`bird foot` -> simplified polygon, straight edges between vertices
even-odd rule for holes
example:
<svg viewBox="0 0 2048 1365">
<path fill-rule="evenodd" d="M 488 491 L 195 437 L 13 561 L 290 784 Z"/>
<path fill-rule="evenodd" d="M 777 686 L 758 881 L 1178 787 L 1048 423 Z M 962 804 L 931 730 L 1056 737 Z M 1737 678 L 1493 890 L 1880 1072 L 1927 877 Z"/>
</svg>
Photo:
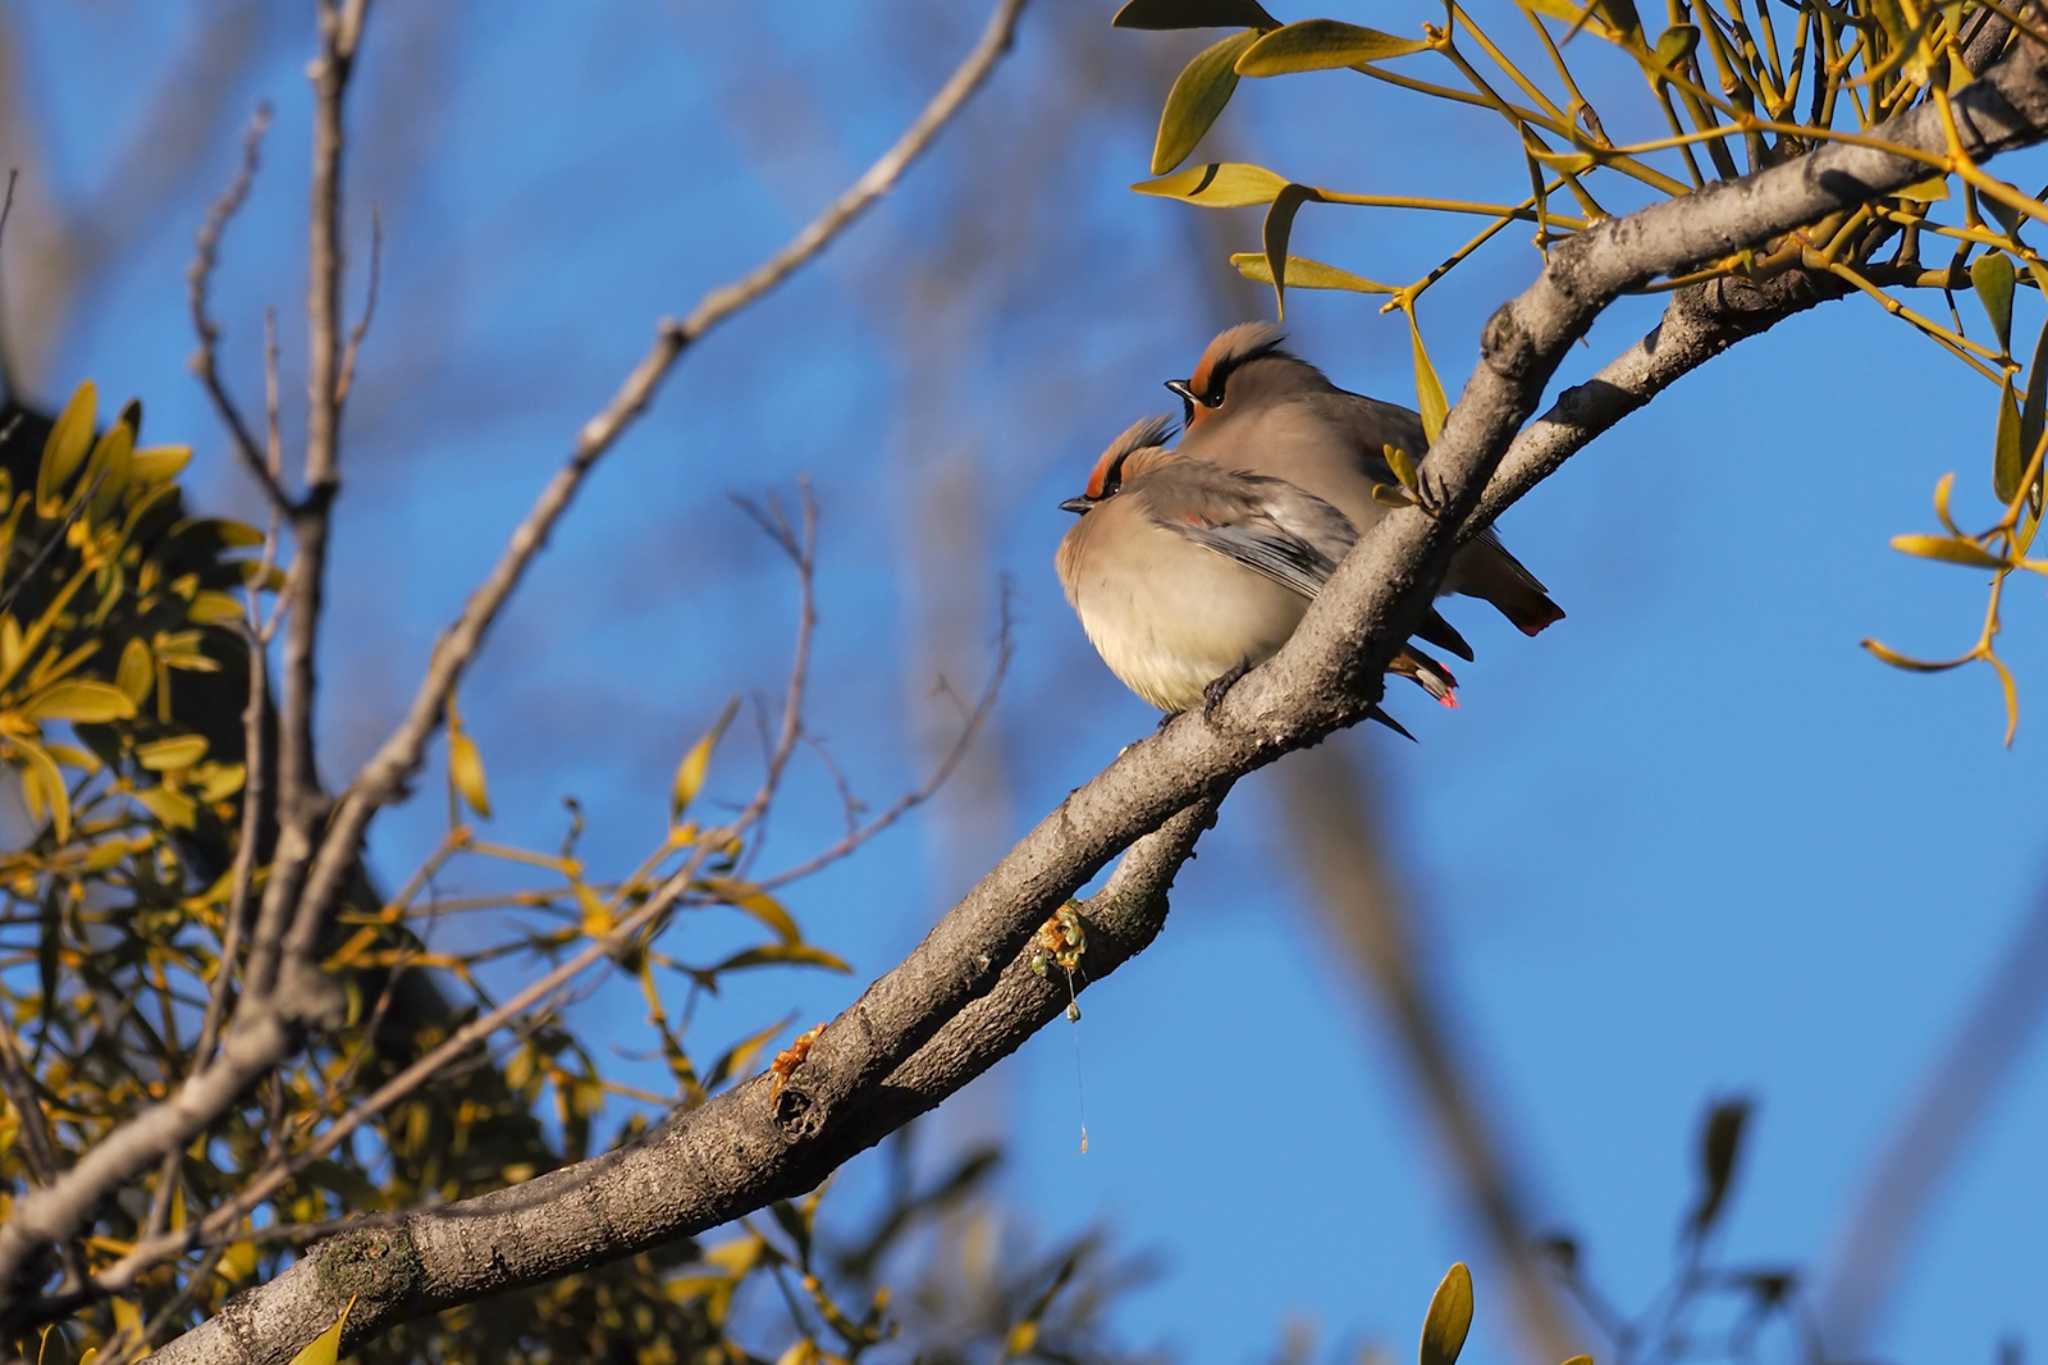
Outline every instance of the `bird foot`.
<svg viewBox="0 0 2048 1365">
<path fill-rule="evenodd" d="M 1431 520 L 1439 520 L 1448 508 L 1449 504 L 1448 490 L 1442 479 L 1426 469 L 1416 470 L 1415 502 Z"/>
<path fill-rule="evenodd" d="M 1205 720 L 1213 722 L 1215 711 L 1233 685 L 1250 670 L 1249 662 L 1241 662 L 1234 667 L 1211 681 L 1204 689 L 1203 715 Z"/>
</svg>

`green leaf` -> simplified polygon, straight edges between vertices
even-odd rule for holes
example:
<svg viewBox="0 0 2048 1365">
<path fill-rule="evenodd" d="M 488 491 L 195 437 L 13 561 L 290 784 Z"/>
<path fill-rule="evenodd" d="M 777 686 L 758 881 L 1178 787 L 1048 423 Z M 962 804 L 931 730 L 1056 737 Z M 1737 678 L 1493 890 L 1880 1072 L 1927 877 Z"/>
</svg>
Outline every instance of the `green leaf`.
<svg viewBox="0 0 2048 1365">
<path fill-rule="evenodd" d="M 1274 200 L 1264 221 L 1262 233 L 1267 271 L 1271 277 L 1276 297 L 1276 315 L 1284 321 L 1284 298 L 1286 278 L 1287 247 L 1295 214 L 1303 203 L 1321 200 L 1321 195 L 1313 187 L 1289 183 Z"/>
<path fill-rule="evenodd" d="M 91 446 L 96 417 L 96 386 L 87 380 L 74 392 L 47 437 L 38 471 L 35 503 L 39 516 L 54 517 L 62 508 L 61 488 L 84 460 Z"/>
<path fill-rule="evenodd" d="M 1654 47 L 1656 56 L 1668 67 L 1676 68 L 1693 54 L 1701 36 L 1697 28 L 1689 24 L 1673 25 L 1660 35 Z"/>
<path fill-rule="evenodd" d="M 12 747 L 21 760 L 23 794 L 33 819 L 40 820 L 47 814 L 51 821 L 57 842 L 61 845 L 69 841 L 71 808 L 68 791 L 52 756 L 38 744 L 25 739 L 17 739 Z"/>
<path fill-rule="evenodd" d="M 1452 1265 L 1438 1286 L 1428 1310 L 1422 1332 L 1419 1356 L 1421 1365 L 1455 1365 L 1469 1332 L 1474 1306 L 1472 1282 L 1468 1268 L 1460 1261 Z"/>
<path fill-rule="evenodd" d="M 198 807 L 191 797 L 168 786 L 160 786 L 135 793 L 135 799 L 168 829 L 192 829 L 196 824 Z"/>
<path fill-rule="evenodd" d="M 713 750 L 737 712 L 739 701 L 734 697 L 726 705 L 712 726 L 685 754 L 678 767 L 672 786 L 671 823 L 675 823 L 701 789 L 708 773 L 708 767 Z"/>
<path fill-rule="evenodd" d="M 20 711 L 31 719 L 97 723 L 132 718 L 136 713 L 136 705 L 125 692 L 113 685 L 85 680 L 69 680 L 53 684 L 32 695 L 21 704 Z"/>
<path fill-rule="evenodd" d="M 793 1012 L 765 1029 L 742 1040 L 717 1058 L 704 1080 L 704 1089 L 713 1090 L 727 1079 L 748 1069 L 755 1055 L 794 1022 L 797 1017 Z"/>
<path fill-rule="evenodd" d="M 2021 415 L 2009 377 L 2001 383 L 1994 458 L 1994 492 L 1999 502 L 2009 504 L 2019 491 L 2025 460 L 2022 450 L 2021 431 Z"/>
<path fill-rule="evenodd" d="M 2020 425 L 2020 446 L 2024 463 L 2031 460 L 2043 437 L 2044 429 L 2048 429 L 2048 322 L 2044 322 L 2029 369 Z M 2048 470 L 2044 470 L 2044 475 L 2029 492 L 2033 505 L 2038 512 L 2042 504 L 2044 484 L 2048 484 Z"/>
<path fill-rule="evenodd" d="M 1445 392 L 1430 360 L 1420 333 L 1418 320 L 1412 310 L 1404 310 L 1410 327 L 1418 400 L 1418 407 L 1428 444 L 1434 446 L 1448 414 L 1448 404 Z"/>
<path fill-rule="evenodd" d="M 133 447 L 133 431 L 123 420 L 108 427 L 95 445 L 81 481 L 80 493 L 93 489 L 90 511 L 95 520 L 102 518 L 116 506 L 130 479 Z"/>
<path fill-rule="evenodd" d="M 1171 171 L 1189 156 L 1229 102 L 1239 80 L 1234 68 L 1238 57 L 1260 38 L 1257 29 L 1248 29 L 1209 46 L 1192 59 L 1175 80 L 1162 111 L 1151 161 L 1151 173 L 1156 176 Z"/>
<path fill-rule="evenodd" d="M 242 603 L 232 595 L 218 590 L 201 590 L 195 594 L 187 613 L 187 619 L 194 624 L 231 624 L 245 619 Z"/>
<path fill-rule="evenodd" d="M 1972 282 L 1999 339 L 2001 353 L 2010 353 L 2013 296 L 2016 282 L 2016 272 L 2010 258 L 2001 252 L 1992 252 L 1977 259 L 1969 268 Z"/>
<path fill-rule="evenodd" d="M 1312 259 L 1289 255 L 1284 266 L 1286 284 L 1291 288 L 1343 290 L 1371 294 L 1395 294 L 1397 287 L 1380 283 Z M 1273 276 L 1264 252 L 1240 252 L 1230 256 L 1230 262 L 1245 279 L 1260 283 L 1273 283 Z"/>
<path fill-rule="evenodd" d="M 140 448 L 133 451 L 130 464 L 130 479 L 139 486 L 167 482 L 175 478 L 192 459 L 192 448 L 187 445 L 167 445 Z"/>
<path fill-rule="evenodd" d="M 1383 444 L 1383 456 L 1399 485 L 1412 494 L 1417 490 L 1417 470 L 1414 460 L 1400 447 L 1390 444 Z"/>
<path fill-rule="evenodd" d="M 340 1354 L 342 1335 L 345 1323 L 356 1297 L 352 1295 L 334 1323 L 294 1356 L 288 1365 L 337 1365 Z"/>
<path fill-rule="evenodd" d="M 181 771 L 199 762 L 207 752 L 208 742 L 205 736 L 194 734 L 161 739 L 138 745 L 136 751 L 137 760 L 145 770 L 160 772 Z"/>
<path fill-rule="evenodd" d="M 706 970 L 713 974 L 766 965 L 803 965 L 814 966 L 849 975 L 853 970 L 846 961 L 830 952 L 812 945 L 797 943 L 783 943 L 752 948 L 733 954 Z"/>
<path fill-rule="evenodd" d="M 1249 27 L 1265 30 L 1279 27 L 1279 23 L 1254 0 L 1129 0 L 1111 20 L 1114 27 L 1156 30 L 1170 30 L 1212 27 Z"/>
<path fill-rule="evenodd" d="M 749 884 L 722 878 L 704 878 L 697 883 L 697 889 L 752 916 L 773 930 L 784 945 L 793 945 L 801 942 L 801 932 L 793 918 L 785 908 L 769 894 Z"/>
<path fill-rule="evenodd" d="M 488 820 L 492 815 L 487 789 L 483 764 L 478 746 L 466 733 L 455 729 L 450 736 L 449 773 L 451 784 L 467 805 L 480 817 Z"/>
<path fill-rule="evenodd" d="M 1248 77 L 1267 77 L 1304 72 L 1347 68 L 1358 64 L 1388 60 L 1430 49 L 1427 40 L 1401 38 L 1378 30 L 1327 19 L 1312 19 L 1290 24 L 1259 37 L 1237 62 L 1237 75 Z"/>
<path fill-rule="evenodd" d="M 1208 163 L 1169 175 L 1133 184 L 1130 188 L 1139 193 L 1171 198 L 1203 207 L 1216 208 L 1240 207 L 1271 202 L 1291 182 L 1269 170 L 1246 163 Z"/>
<path fill-rule="evenodd" d="M 115 686 L 138 706 L 147 697 L 154 680 L 154 667 L 148 646 L 139 638 L 131 638 L 123 648 L 115 679 Z"/>
<path fill-rule="evenodd" d="M 1905 554 L 1944 561 L 1968 567 L 1997 570 L 2009 567 L 2006 562 L 1991 554 L 1975 542 L 1964 538 L 1914 534 L 1903 534 L 1892 537 L 1891 548 Z"/>
<path fill-rule="evenodd" d="M 1943 201 L 1949 197 L 1948 178 L 1946 173 L 1939 173 L 1924 180 L 1913 183 L 1893 192 L 1891 197 L 1914 202 L 1927 203 Z"/>
</svg>

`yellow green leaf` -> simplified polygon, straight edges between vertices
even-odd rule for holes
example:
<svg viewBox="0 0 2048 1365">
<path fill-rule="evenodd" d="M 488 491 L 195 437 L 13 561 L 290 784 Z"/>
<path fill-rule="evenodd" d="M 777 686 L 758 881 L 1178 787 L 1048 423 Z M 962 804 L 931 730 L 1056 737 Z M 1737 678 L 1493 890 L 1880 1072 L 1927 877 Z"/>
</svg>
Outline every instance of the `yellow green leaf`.
<svg viewBox="0 0 2048 1365">
<path fill-rule="evenodd" d="M 1449 412 L 1445 392 L 1430 360 L 1420 333 L 1418 320 L 1411 308 L 1403 311 L 1409 323 L 1418 397 L 1418 407 L 1428 443 L 1434 446 Z"/>
<path fill-rule="evenodd" d="M 195 624 L 230 624 L 244 619 L 243 604 L 231 594 L 216 590 L 201 590 L 196 593 L 187 612 L 187 619 Z"/>
<path fill-rule="evenodd" d="M 1428 1310 L 1422 1332 L 1420 1347 L 1420 1365 L 1455 1365 L 1469 1332 L 1474 1306 L 1472 1282 L 1468 1268 L 1460 1261 L 1452 1265 L 1436 1290 Z"/>
<path fill-rule="evenodd" d="M 788 1028 L 797 1016 L 793 1014 L 785 1016 L 774 1024 L 742 1040 L 718 1058 L 705 1078 L 704 1088 L 711 1091 L 731 1077 L 749 1070 L 754 1057 L 767 1045 Z"/>
<path fill-rule="evenodd" d="M 1919 534 L 1903 534 L 1892 537 L 1891 548 L 1908 555 L 1939 560 L 1969 567 L 1997 570 L 2008 567 L 2005 561 L 1990 553 L 1974 541 L 1959 537 L 1947 537 Z"/>
<path fill-rule="evenodd" d="M 1247 27 L 1266 29 L 1278 27 L 1278 22 L 1254 0 L 1129 0 L 1111 20 L 1114 27 L 1161 30 L 1213 27 Z"/>
<path fill-rule="evenodd" d="M 1390 444 L 1383 444 L 1383 456 L 1400 486 L 1412 495 L 1417 489 L 1417 470 L 1414 460 L 1400 447 Z"/>
<path fill-rule="evenodd" d="M 1301 289 L 1331 289 L 1373 294 L 1392 294 L 1398 292 L 1395 286 L 1383 284 L 1313 259 L 1289 255 L 1285 261 L 1285 278 L 1287 287 Z M 1247 280 L 1272 284 L 1273 276 L 1264 252 L 1233 253 L 1229 261 Z"/>
<path fill-rule="evenodd" d="M 28 740 L 16 740 L 13 747 L 21 762 L 23 794 L 33 819 L 39 820 L 48 814 L 58 843 L 63 844 L 69 841 L 71 809 L 68 790 L 52 757 L 40 745 Z"/>
<path fill-rule="evenodd" d="M 1319 200 L 1321 196 L 1313 187 L 1290 183 L 1274 200 L 1264 221 L 1262 235 L 1268 274 L 1271 276 L 1276 297 L 1276 315 L 1284 321 L 1284 305 L 1286 250 L 1294 217 L 1303 203 Z"/>
<path fill-rule="evenodd" d="M 94 447 L 81 480 L 80 493 L 93 489 L 89 511 L 96 521 L 116 506 L 129 481 L 133 447 L 133 429 L 124 421 L 118 421 L 106 429 Z"/>
<path fill-rule="evenodd" d="M 215 1270 L 230 1284 L 240 1284 L 254 1274 L 260 1260 L 259 1249 L 254 1241 L 245 1241 L 230 1245 L 216 1263 Z"/>
<path fill-rule="evenodd" d="M 2013 295 L 2016 283 L 2016 272 L 2010 258 L 2001 252 L 1992 252 L 1977 259 L 1969 268 L 1972 283 L 2000 341 L 2001 354 L 2010 351 Z"/>
<path fill-rule="evenodd" d="M 1949 197 L 1948 178 L 1945 172 L 1911 184 L 1892 192 L 1892 197 L 1914 202 L 1927 203 L 1942 201 Z"/>
<path fill-rule="evenodd" d="M 1224 39 L 1198 53 L 1181 72 L 1171 88 L 1161 113 L 1151 163 L 1151 173 L 1161 175 L 1179 165 L 1195 148 L 1228 103 L 1239 79 L 1234 67 L 1239 56 L 1260 38 L 1257 29 L 1248 30 Z"/>
<path fill-rule="evenodd" d="M 293 1357 L 289 1365 L 337 1365 L 340 1354 L 342 1335 L 347 1318 L 355 1300 L 355 1296 L 351 1295 L 335 1322 Z"/>
<path fill-rule="evenodd" d="M 1667 29 L 1658 39 L 1655 45 L 1655 54 L 1668 67 L 1676 67 L 1692 55 L 1700 39 L 1700 30 L 1689 24 L 1679 24 Z"/>
<path fill-rule="evenodd" d="M 798 943 L 783 943 L 752 948 L 733 954 L 707 970 L 714 974 L 766 965 L 804 965 L 821 967 L 832 971 L 851 974 L 852 966 L 836 955 L 811 945 Z"/>
<path fill-rule="evenodd" d="M 117 1331 L 127 1334 L 132 1342 L 139 1342 L 144 1324 L 140 1309 L 131 1299 L 116 1298 L 110 1301 L 111 1312 Z"/>
<path fill-rule="evenodd" d="M 24 715 L 36 720 L 61 720 L 86 723 L 99 723 L 132 717 L 137 713 L 134 701 L 117 686 L 78 678 L 53 684 L 37 692 L 23 702 L 20 709 Z"/>
<path fill-rule="evenodd" d="M 466 733 L 456 730 L 450 736 L 449 771 L 450 781 L 465 803 L 480 817 L 490 819 L 491 813 L 483 764 L 478 747 Z"/>
<path fill-rule="evenodd" d="M 131 638 L 124 647 L 116 673 L 115 686 L 137 705 L 146 699 L 154 678 L 154 667 L 147 644 L 138 638 Z"/>
<path fill-rule="evenodd" d="M 18 620 L 10 614 L 0 618 L 0 674 L 12 675 L 18 670 L 26 650 L 26 640 Z"/>
<path fill-rule="evenodd" d="M 192 798 L 173 788 L 161 786 L 135 792 L 135 798 L 162 824 L 169 829 L 191 829 L 197 822 L 197 806 Z"/>
<path fill-rule="evenodd" d="M 89 751 L 67 744 L 47 743 L 42 746 L 58 764 L 90 773 L 98 772 L 102 765 L 100 759 Z"/>
<path fill-rule="evenodd" d="M 203 759 L 208 747 L 208 741 L 203 735 L 192 734 L 156 740 L 136 746 L 136 756 L 142 767 L 150 771 L 173 772 L 188 768 Z"/>
<path fill-rule="evenodd" d="M 193 451 L 189 445 L 167 445 L 138 448 L 133 452 L 130 465 L 130 480 L 139 485 L 163 483 L 175 478 L 191 460 Z"/>
<path fill-rule="evenodd" d="M 713 725 L 685 754 L 679 765 L 672 784 L 671 823 L 675 823 L 701 789 L 707 776 L 710 759 L 715 746 L 737 712 L 738 698 L 728 702 Z"/>
<path fill-rule="evenodd" d="M 39 516 L 54 517 L 62 508 L 61 488 L 85 459 L 92 443 L 92 434 L 96 421 L 96 386 L 87 380 L 74 392 L 47 437 L 38 471 L 35 501 Z"/>
<path fill-rule="evenodd" d="M 1139 193 L 1170 198 L 1204 207 L 1217 208 L 1240 207 L 1271 202 L 1291 182 L 1269 170 L 1246 163 L 1207 163 L 1165 176 L 1133 184 L 1130 188 Z"/>
<path fill-rule="evenodd" d="M 2002 381 L 1994 451 L 1994 491 L 1999 502 L 2009 504 L 2019 492 L 2025 461 L 2021 447 L 2021 412 L 2008 376 Z"/>
<path fill-rule="evenodd" d="M 1914 672 L 1938 672 L 1947 671 L 1971 661 L 1972 656 L 1943 661 L 1925 661 L 1903 655 L 1874 639 L 1867 638 L 1859 642 L 1861 646 L 1880 660 L 1891 666 Z"/>
<path fill-rule="evenodd" d="M 749 884 L 722 878 L 706 878 L 697 883 L 698 889 L 752 916 L 773 930 L 784 944 L 795 944 L 801 942 L 801 933 L 792 916 L 770 895 Z"/>
<path fill-rule="evenodd" d="M 229 764 L 208 764 L 194 770 L 193 776 L 200 782 L 199 793 L 201 799 L 209 803 L 226 799 L 241 790 L 246 780 L 246 765 L 241 763 Z"/>
<path fill-rule="evenodd" d="M 1326 19 L 1312 19 L 1288 24 L 1262 36 L 1237 60 L 1237 75 L 1249 77 L 1268 77 L 1299 72 L 1338 69 L 1410 55 L 1430 48 L 1426 40 L 1402 38 L 1374 29 Z"/>
</svg>

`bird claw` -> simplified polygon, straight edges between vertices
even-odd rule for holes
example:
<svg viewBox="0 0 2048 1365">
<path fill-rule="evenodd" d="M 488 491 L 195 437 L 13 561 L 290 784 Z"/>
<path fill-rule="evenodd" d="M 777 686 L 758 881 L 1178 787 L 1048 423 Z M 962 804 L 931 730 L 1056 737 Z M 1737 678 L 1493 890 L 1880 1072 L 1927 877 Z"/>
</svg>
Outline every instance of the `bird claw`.
<svg viewBox="0 0 2048 1365">
<path fill-rule="evenodd" d="M 1203 715 L 1205 720 L 1213 723 L 1215 712 L 1232 686 L 1249 671 L 1249 663 L 1241 663 L 1211 681 L 1204 689 Z"/>
<path fill-rule="evenodd" d="M 1448 490 L 1442 479 L 1425 469 L 1418 469 L 1416 473 L 1415 502 L 1431 520 L 1439 520 L 1447 509 L 1449 504 Z"/>
</svg>

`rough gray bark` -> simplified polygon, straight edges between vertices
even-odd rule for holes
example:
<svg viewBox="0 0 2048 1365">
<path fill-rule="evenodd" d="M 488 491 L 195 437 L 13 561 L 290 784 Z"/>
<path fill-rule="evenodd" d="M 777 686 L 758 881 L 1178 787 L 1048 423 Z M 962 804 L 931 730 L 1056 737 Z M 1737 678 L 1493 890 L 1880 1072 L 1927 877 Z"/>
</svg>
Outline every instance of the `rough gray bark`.
<svg viewBox="0 0 2048 1365">
<path fill-rule="evenodd" d="M 1833 144 L 1784 165 L 1606 222 L 1555 248 L 1538 280 L 1486 324 L 1479 362 L 1429 459 L 1445 490 L 1436 518 L 1410 507 L 1392 513 L 1350 554 L 1284 651 L 1231 690 L 1211 723 L 1188 715 L 1129 749 L 1028 833 L 907 957 L 829 1024 L 779 1097 L 759 1078 L 675 1120 L 648 1143 L 552 1173 L 525 1185 L 413 1216 L 394 1229 L 334 1238 L 288 1274 L 236 1301 L 229 1312 L 157 1352 L 160 1361 L 283 1362 L 358 1293 L 346 1344 L 367 1340 L 387 1324 L 615 1258 L 722 1223 L 779 1195 L 797 1193 L 901 1123 L 937 1103 L 1044 1023 L 1045 1012 L 1016 992 L 1019 955 L 1040 923 L 1119 852 L 1131 847 L 1138 870 L 1119 878 L 1164 890 L 1205 816 L 1237 777 L 1362 719 L 1379 695 L 1384 664 L 1419 620 L 1462 527 L 1568 349 L 1615 296 L 1659 274 L 1681 272 L 1925 178 L 1925 165 L 1864 147 Z M 1966 149 L 1979 160 L 2048 136 L 2048 53 L 2025 41 L 1955 100 Z M 1936 111 L 1921 108 L 1875 130 L 1888 140 L 1937 153 L 1944 148 Z M 1088 974 L 1102 975 L 1091 937 Z"/>
</svg>

